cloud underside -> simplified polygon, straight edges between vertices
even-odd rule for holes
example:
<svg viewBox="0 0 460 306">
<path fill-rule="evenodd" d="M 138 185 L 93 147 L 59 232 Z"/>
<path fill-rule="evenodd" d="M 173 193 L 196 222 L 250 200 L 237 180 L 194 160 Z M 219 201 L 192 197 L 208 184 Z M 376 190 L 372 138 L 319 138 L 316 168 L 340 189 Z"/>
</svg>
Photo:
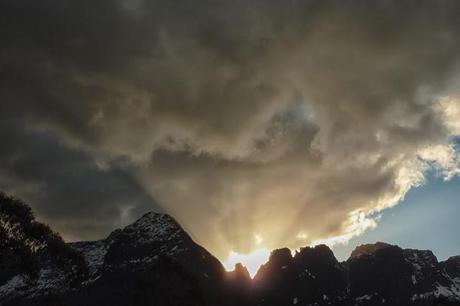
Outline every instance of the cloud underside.
<svg viewBox="0 0 460 306">
<path fill-rule="evenodd" d="M 384 209 L 396 205 L 412 187 L 423 183 L 426 172 L 433 169 L 447 179 L 459 174 L 459 160 L 454 138 L 460 134 L 460 114 L 458 58 L 460 53 L 458 1 L 433 2 L 297 1 L 203 1 L 199 2 L 173 1 L 19 1 L 1 2 L 0 99 L 1 140 L 0 157 L 0 187 L 30 201 L 40 217 L 53 225 L 70 239 L 102 237 L 113 227 L 127 223 L 145 210 L 164 210 L 177 218 L 198 242 L 223 259 L 231 251 L 245 253 L 258 247 L 255 236 L 263 238 L 263 248 L 295 247 L 320 242 L 343 242 L 377 225 L 379 213 Z"/>
</svg>

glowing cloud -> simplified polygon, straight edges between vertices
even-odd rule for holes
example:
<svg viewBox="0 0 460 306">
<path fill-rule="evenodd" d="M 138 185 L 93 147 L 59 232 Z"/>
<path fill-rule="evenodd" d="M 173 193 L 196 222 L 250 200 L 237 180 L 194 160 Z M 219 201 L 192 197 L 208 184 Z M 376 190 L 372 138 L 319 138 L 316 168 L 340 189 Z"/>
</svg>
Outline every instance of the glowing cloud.
<svg viewBox="0 0 460 306">
<path fill-rule="evenodd" d="M 1 28 L 2 37 L 0 107 L 0 189 L 11 192 L 33 204 L 38 215 L 66 237 L 90 239 L 106 236 L 114 228 L 127 224 L 147 210 L 162 210 L 176 218 L 197 241 L 229 266 L 241 260 L 252 272 L 268 257 L 266 249 L 285 247 L 292 249 L 322 241 L 332 244 L 346 241 L 377 225 L 379 212 L 398 204 L 410 189 L 424 183 L 426 172 L 432 169 L 447 180 L 459 174 L 459 156 L 454 138 L 460 134 L 460 71 L 460 29 L 458 15 L 460 0 L 446 4 L 430 0 L 420 6 L 406 1 L 347 2 L 339 1 L 251 1 L 104 1 L 96 6 L 89 0 L 74 1 L 62 0 L 60 6 L 51 1 L 0 2 L 0 11 L 9 16 Z M 24 12 L 41 12 L 37 16 L 54 22 L 39 22 Z"/>
</svg>

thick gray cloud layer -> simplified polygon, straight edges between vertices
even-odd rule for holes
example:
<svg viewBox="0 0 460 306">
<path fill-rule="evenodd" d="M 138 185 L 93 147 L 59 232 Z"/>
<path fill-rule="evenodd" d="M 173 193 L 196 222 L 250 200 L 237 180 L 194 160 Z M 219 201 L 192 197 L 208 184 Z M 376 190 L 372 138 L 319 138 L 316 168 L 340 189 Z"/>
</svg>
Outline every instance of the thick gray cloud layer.
<svg viewBox="0 0 460 306">
<path fill-rule="evenodd" d="M 398 202 L 409 188 L 423 182 L 423 172 L 434 165 L 447 177 L 458 174 L 458 157 L 449 141 L 458 134 L 458 69 L 460 49 L 460 4 L 456 1 L 199 1 L 42 1 L 8 0 L 1 3 L 0 87 L 2 132 L 0 187 L 29 199 L 41 217 L 72 238 L 96 237 L 105 234 L 109 228 L 130 220 L 142 211 L 162 209 L 172 214 L 202 243 L 222 259 L 231 250 L 244 253 L 256 247 L 255 235 L 262 237 L 264 247 L 298 246 L 324 239 L 345 240 L 375 225 L 375 213 Z"/>
</svg>

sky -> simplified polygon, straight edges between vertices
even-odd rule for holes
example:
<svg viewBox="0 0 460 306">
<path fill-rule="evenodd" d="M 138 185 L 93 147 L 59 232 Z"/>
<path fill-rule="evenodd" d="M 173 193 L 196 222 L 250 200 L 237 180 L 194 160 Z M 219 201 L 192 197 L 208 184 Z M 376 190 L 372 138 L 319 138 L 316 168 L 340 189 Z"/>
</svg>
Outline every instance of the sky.
<svg viewBox="0 0 460 306">
<path fill-rule="evenodd" d="M 460 240 L 458 236 L 459 226 L 458 218 L 460 214 L 460 178 L 455 178 L 447 182 L 431 173 L 425 185 L 415 188 L 408 192 L 404 200 L 398 205 L 385 211 L 382 215 L 378 227 L 365 233 L 361 236 L 352 239 L 345 245 L 337 245 L 332 248 L 338 260 L 347 260 L 353 249 L 358 245 L 380 241 L 386 241 L 404 248 L 432 250 L 439 261 L 447 259 L 452 256 L 460 255 Z"/>
<path fill-rule="evenodd" d="M 451 233 L 457 229 L 460 163 L 458 140 L 460 132 L 460 1 L 321 1 L 299 0 L 232 1 L 110 0 L 93 1 L 7 0 L 0 2 L 0 189 L 27 201 L 40 219 L 61 233 L 67 241 L 97 239 L 151 211 L 170 213 L 196 240 L 222 261 L 233 256 L 282 247 L 297 248 L 326 242 L 344 259 L 355 244 L 380 239 L 407 247 L 431 248 L 442 257 L 458 250 L 458 239 Z"/>
</svg>

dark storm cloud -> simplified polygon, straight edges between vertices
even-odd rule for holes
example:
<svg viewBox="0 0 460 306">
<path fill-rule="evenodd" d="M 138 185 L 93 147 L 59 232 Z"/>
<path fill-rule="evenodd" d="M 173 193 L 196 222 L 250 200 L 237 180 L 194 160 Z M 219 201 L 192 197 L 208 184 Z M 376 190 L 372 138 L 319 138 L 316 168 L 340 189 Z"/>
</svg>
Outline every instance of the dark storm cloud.
<svg viewBox="0 0 460 306">
<path fill-rule="evenodd" d="M 140 187 L 138 183 L 124 171 L 118 167 L 99 165 L 95 159 L 86 152 L 78 149 L 66 147 L 54 133 L 44 132 L 39 132 L 28 130 L 23 122 L 14 122 L 7 120 L 0 124 L 0 137 L 2 144 L 0 151 L 0 168 L 2 169 L 0 177 L 0 189 L 19 195 L 33 206 L 38 213 L 40 218 L 50 222 L 58 230 L 62 230 L 65 237 L 69 239 L 96 238 L 113 230 L 114 226 L 119 226 L 136 218 L 142 213 L 149 210 L 161 211 L 152 198 Z"/>
<path fill-rule="evenodd" d="M 9 144 L 10 133 L 2 133 L 2 140 L 8 144 L 1 158 L 4 188 L 23 190 L 36 202 L 37 211 L 52 223 L 85 220 L 83 227 L 92 227 L 99 216 L 107 216 L 107 226 L 120 223 L 120 212 L 130 208 L 141 212 L 154 198 L 188 228 L 196 238 L 222 258 L 231 249 L 246 251 L 254 247 L 253 234 L 264 235 L 267 248 L 288 245 L 293 247 L 331 237 L 347 238 L 375 225 L 370 215 L 396 203 L 409 188 L 422 182 L 425 168 L 435 164 L 448 176 L 456 172 L 458 159 L 449 142 L 455 131 L 458 85 L 459 35 L 459 2 L 411 1 L 137 1 L 85 1 L 3 1 L 0 5 L 2 46 L 0 50 L 0 114 L 5 130 L 15 130 L 17 140 Z M 24 160 L 19 159 L 21 141 L 26 142 L 29 149 Z M 77 233 L 81 227 L 67 228 L 61 227 L 65 233 Z M 95 236 L 104 230 L 90 228 Z M 68 193 L 85 195 L 69 199 Z"/>
</svg>

